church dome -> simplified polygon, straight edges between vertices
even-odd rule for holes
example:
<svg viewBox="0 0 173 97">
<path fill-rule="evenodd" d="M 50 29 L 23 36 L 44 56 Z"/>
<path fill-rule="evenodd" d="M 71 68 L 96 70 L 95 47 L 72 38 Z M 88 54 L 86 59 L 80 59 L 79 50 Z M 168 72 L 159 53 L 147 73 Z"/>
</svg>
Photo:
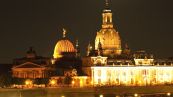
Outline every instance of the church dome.
<svg viewBox="0 0 173 97">
<path fill-rule="evenodd" d="M 63 34 L 63 39 L 58 41 L 55 47 L 53 56 L 54 58 L 58 58 L 62 57 L 62 53 L 70 53 L 75 52 L 75 49 L 71 41 L 66 38 L 65 36 L 66 32 L 64 28 L 63 31 L 64 31 Z"/>
<path fill-rule="evenodd" d="M 112 54 L 116 55 L 120 55 L 122 50 L 121 49 L 121 39 L 118 32 L 114 29 L 112 18 L 112 13 L 110 9 L 109 8 L 109 3 L 110 2 L 106 1 L 106 7 L 103 11 L 102 16 L 102 27 L 100 31 L 98 32 L 97 33 L 95 40 L 95 49 L 98 50 L 98 46 L 99 42 L 101 43 L 103 51 L 103 55 L 112 55 Z"/>
<path fill-rule="evenodd" d="M 99 41 L 102 45 L 102 47 L 106 55 L 112 53 L 116 54 L 120 54 L 121 52 L 121 40 L 118 32 L 113 28 L 110 28 L 106 29 L 101 29 L 98 33 L 97 31 L 97 35 L 95 41 L 95 48 L 98 49 L 98 47 Z"/>
<path fill-rule="evenodd" d="M 53 54 L 54 58 L 56 58 L 63 56 L 62 55 L 62 53 L 75 52 L 75 49 L 72 43 L 67 39 L 63 39 L 63 40 L 58 41 L 55 47 L 54 52 L 54 56 Z"/>
</svg>

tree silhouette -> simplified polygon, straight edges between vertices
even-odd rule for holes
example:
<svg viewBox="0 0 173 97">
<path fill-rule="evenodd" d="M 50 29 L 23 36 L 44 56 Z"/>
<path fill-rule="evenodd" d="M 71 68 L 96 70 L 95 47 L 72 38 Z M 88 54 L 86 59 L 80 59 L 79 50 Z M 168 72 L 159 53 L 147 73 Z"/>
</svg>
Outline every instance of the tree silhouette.
<svg viewBox="0 0 173 97">
<path fill-rule="evenodd" d="M 72 81 L 72 77 L 68 76 L 65 76 L 64 80 L 64 84 L 70 85 Z"/>
</svg>

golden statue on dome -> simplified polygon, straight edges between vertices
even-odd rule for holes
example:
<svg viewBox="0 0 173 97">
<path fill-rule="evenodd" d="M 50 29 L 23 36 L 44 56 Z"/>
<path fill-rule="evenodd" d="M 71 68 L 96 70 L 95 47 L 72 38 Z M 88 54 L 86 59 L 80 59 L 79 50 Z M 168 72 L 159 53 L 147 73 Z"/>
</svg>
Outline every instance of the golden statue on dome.
<svg viewBox="0 0 173 97">
<path fill-rule="evenodd" d="M 66 34 L 67 32 L 65 28 L 63 28 L 63 38 L 67 37 L 66 36 Z"/>
<path fill-rule="evenodd" d="M 56 58 L 54 59 L 63 57 L 63 53 L 71 53 L 76 51 L 74 47 L 72 42 L 67 38 L 64 37 L 66 37 L 66 33 L 67 33 L 66 29 L 63 28 L 63 38 L 57 42 L 55 47 L 53 57 Z"/>
</svg>

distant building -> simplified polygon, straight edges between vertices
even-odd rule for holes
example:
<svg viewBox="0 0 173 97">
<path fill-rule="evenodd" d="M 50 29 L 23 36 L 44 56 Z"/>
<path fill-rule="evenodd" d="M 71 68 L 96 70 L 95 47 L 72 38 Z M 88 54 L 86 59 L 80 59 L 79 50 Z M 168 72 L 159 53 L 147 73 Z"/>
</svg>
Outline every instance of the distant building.
<svg viewBox="0 0 173 97">
<path fill-rule="evenodd" d="M 54 73 L 54 67 L 51 63 L 50 58 L 43 57 L 41 56 L 37 56 L 36 52 L 31 48 L 30 47 L 29 51 L 27 51 L 26 57 L 20 58 L 18 59 L 14 59 L 13 63 L 12 72 L 13 77 L 20 78 L 29 78 L 33 79 L 38 78 L 47 78 L 53 75 Z"/>
</svg>

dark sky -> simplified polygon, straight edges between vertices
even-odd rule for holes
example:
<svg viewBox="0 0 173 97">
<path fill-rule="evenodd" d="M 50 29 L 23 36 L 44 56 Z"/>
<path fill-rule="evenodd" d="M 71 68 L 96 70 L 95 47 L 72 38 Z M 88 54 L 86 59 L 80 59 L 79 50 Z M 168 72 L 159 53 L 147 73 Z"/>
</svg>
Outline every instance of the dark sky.
<svg viewBox="0 0 173 97">
<path fill-rule="evenodd" d="M 94 39 L 97 31 L 100 29 L 102 20 L 101 15 L 102 11 L 104 7 L 104 0 L 0 0 L 0 45 L 0 63 L 6 62 L 7 63 L 11 62 L 13 58 L 16 58 L 25 56 L 25 53 L 30 46 L 33 46 L 39 55 L 45 56 L 52 57 L 54 47 L 56 43 L 62 36 L 62 28 L 66 28 L 68 32 L 69 32 L 67 36 L 73 41 L 77 38 L 79 40 L 83 55 L 88 42 L 90 41 L 94 43 Z M 116 27 L 120 34 L 123 43 L 128 43 L 129 47 L 133 50 L 139 50 L 143 49 L 153 53 L 160 57 L 166 57 L 173 56 L 173 5 L 172 7 L 173 1 L 171 0 L 111 0 L 111 8 L 113 12 L 113 20 Z"/>
</svg>

